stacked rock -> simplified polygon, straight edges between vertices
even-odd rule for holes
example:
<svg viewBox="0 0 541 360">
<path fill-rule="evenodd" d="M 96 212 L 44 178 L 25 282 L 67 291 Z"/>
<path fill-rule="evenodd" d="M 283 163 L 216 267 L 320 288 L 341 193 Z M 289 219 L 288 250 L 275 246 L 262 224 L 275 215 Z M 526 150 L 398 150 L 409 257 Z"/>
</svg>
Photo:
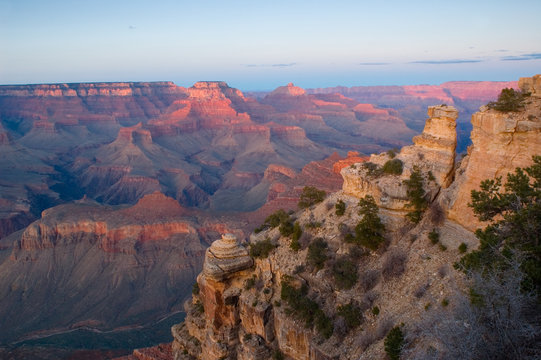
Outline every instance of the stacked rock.
<svg viewBox="0 0 541 360">
<path fill-rule="evenodd" d="M 236 236 L 232 234 L 224 234 L 221 239 L 214 241 L 211 246 L 207 249 L 203 269 L 203 274 L 207 277 L 220 281 L 226 278 L 231 274 L 253 266 L 253 261 L 248 252 L 247 249 L 238 242 Z"/>
</svg>

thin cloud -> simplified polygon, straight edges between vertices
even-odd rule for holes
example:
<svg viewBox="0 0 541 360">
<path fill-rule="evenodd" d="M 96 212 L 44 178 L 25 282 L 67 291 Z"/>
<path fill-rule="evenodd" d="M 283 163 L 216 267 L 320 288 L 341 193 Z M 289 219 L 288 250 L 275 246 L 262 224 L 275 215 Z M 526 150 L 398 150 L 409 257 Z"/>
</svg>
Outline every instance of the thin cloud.
<svg viewBox="0 0 541 360">
<path fill-rule="evenodd" d="M 444 60 L 424 60 L 409 62 L 412 64 L 425 64 L 436 65 L 455 64 L 475 63 L 479 63 L 484 61 L 485 60 L 465 59 L 448 59 Z"/>
<path fill-rule="evenodd" d="M 367 66 L 375 66 L 390 65 L 390 63 L 382 62 L 363 62 L 358 65 Z"/>
<path fill-rule="evenodd" d="M 531 54 L 527 54 L 516 56 L 510 56 L 502 57 L 501 60 L 504 61 L 518 61 L 533 60 L 537 60 L 541 59 L 541 53 L 529 53 Z"/>
<path fill-rule="evenodd" d="M 285 63 L 287 64 L 282 63 L 280 64 L 273 64 L 270 66 L 275 67 L 289 67 L 294 66 L 297 64 L 295 63 Z"/>
<path fill-rule="evenodd" d="M 247 67 L 279 67 L 281 68 L 286 67 L 290 67 L 295 66 L 298 64 L 295 62 L 291 62 L 293 63 L 286 63 L 268 64 L 245 64 L 242 66 Z"/>
<path fill-rule="evenodd" d="M 136 28 L 136 26 L 131 25 L 130 24 L 128 28 L 131 30 L 137 29 Z"/>
</svg>

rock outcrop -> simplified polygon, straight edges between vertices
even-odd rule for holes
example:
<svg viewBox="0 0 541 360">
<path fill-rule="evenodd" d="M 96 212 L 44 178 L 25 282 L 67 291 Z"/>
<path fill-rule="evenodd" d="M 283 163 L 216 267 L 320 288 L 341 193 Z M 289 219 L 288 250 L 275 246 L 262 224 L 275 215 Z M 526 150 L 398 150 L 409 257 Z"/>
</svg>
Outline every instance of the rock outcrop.
<svg viewBox="0 0 541 360">
<path fill-rule="evenodd" d="M 250 267 L 253 263 L 252 259 L 248 254 L 247 249 L 239 244 L 235 235 L 231 234 L 224 234 L 221 239 L 214 241 L 210 247 L 206 250 L 205 261 L 203 267 L 203 275 L 209 279 L 221 281 L 235 273 Z"/>
<path fill-rule="evenodd" d="M 472 116 L 473 129 L 471 134 L 472 145 L 468 150 L 468 155 L 462 161 L 456 173 L 456 179 L 452 186 L 445 192 L 442 202 L 447 210 L 449 218 L 459 223 L 472 231 L 484 225 L 477 220 L 468 204 L 471 200 L 471 190 L 479 190 L 480 181 L 502 177 L 502 183 L 505 183 L 507 174 L 513 172 L 516 167 L 526 167 L 531 165 L 533 155 L 541 155 L 541 98 L 532 95 L 538 91 L 541 75 L 537 75 L 532 78 L 521 78 L 520 83 L 524 90 L 533 93 L 525 102 L 525 110 L 518 112 L 501 112 L 484 107 Z"/>
<path fill-rule="evenodd" d="M 534 97 L 541 97 L 541 74 L 539 74 L 532 77 L 524 77 L 519 79 L 518 86 L 523 92 L 529 93 Z"/>
<path fill-rule="evenodd" d="M 392 210 L 408 211 L 407 189 L 404 182 L 415 168 L 428 175 L 433 179 L 428 185 L 431 199 L 437 194 L 440 188 L 447 188 L 452 181 L 453 176 L 456 141 L 455 121 L 458 115 L 456 109 L 450 106 L 442 105 L 429 107 L 428 112 L 429 118 L 422 133 L 413 138 L 414 145 L 403 147 L 394 159 L 387 153 L 371 156 L 368 163 L 358 163 L 342 169 L 340 174 L 344 177 L 343 193 L 360 198 L 370 195 L 374 197 L 378 206 Z M 385 174 L 382 169 L 388 161 L 399 161 L 402 165 L 403 169 L 400 175 Z"/>
</svg>

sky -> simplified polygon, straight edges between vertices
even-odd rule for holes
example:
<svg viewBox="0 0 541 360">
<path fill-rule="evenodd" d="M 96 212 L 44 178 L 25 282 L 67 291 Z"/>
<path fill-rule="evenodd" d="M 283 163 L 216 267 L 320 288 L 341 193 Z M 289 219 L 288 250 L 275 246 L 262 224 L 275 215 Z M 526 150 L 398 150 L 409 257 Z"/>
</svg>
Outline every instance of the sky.
<svg viewBox="0 0 541 360">
<path fill-rule="evenodd" d="M 200 80 L 220 80 L 242 90 L 270 90 L 290 82 L 305 88 L 338 86 L 432 84 L 456 80 L 483 80 L 506 81 L 541 73 L 541 0 L 455 0 L 451 1 L 345 0 L 241 0 L 0 0 L 0 84 L 124 81 L 172 81 L 181 86 L 189 86 Z"/>
</svg>

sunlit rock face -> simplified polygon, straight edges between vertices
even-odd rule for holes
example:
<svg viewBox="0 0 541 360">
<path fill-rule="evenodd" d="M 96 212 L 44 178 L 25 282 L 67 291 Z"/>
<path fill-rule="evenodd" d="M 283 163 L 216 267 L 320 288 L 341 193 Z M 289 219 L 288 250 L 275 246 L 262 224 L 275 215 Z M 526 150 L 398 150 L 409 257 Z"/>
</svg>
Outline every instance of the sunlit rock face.
<svg viewBox="0 0 541 360">
<path fill-rule="evenodd" d="M 539 94 L 540 74 L 530 78 L 521 78 L 520 85 L 533 94 L 525 102 L 524 111 L 504 113 L 484 107 L 472 116 L 473 129 L 471 135 L 473 145 L 468 149 L 468 156 L 464 158 L 456 173 L 456 180 L 445 194 L 443 203 L 448 209 L 448 216 L 470 230 L 474 230 L 484 225 L 474 216 L 472 209 L 468 205 L 471 201 L 471 190 L 479 190 L 480 181 L 502 177 L 502 183 L 505 183 L 507 174 L 513 172 L 516 167 L 529 167 L 532 163 L 532 156 L 541 154 L 541 98 L 533 95 Z"/>
<path fill-rule="evenodd" d="M 383 167 L 387 161 L 400 160 L 404 168 L 400 175 L 392 175 L 382 174 L 375 176 L 361 163 L 355 163 L 343 168 L 341 172 L 344 182 L 342 189 L 346 194 L 361 198 L 369 195 L 373 196 L 379 206 L 392 210 L 409 211 L 407 193 L 407 188 L 403 181 L 408 179 L 414 169 L 418 169 L 424 174 L 431 174 L 434 180 L 427 183 L 427 190 L 431 199 L 440 191 L 438 189 L 448 187 L 453 178 L 453 174 L 456 142 L 456 126 L 457 110 L 453 107 L 445 105 L 429 107 L 425 128 L 421 134 L 413 138 L 414 145 L 403 147 L 394 159 L 387 153 L 371 156 L 369 162 L 379 167 Z"/>
<path fill-rule="evenodd" d="M 419 135 L 413 138 L 414 146 L 403 147 L 398 158 L 407 164 L 411 163 L 418 167 L 422 171 L 427 173 L 430 171 L 435 178 L 437 183 L 443 188 L 448 187 L 453 178 L 453 172 L 455 155 L 455 151 L 457 143 L 456 128 L 456 120 L 458 116 L 458 112 L 453 106 L 432 106 L 428 108 L 428 113 L 429 117 L 426 122 L 423 132 Z"/>
<path fill-rule="evenodd" d="M 523 91 L 531 94 L 531 96 L 537 97 L 541 97 L 541 74 L 539 74 L 532 77 L 526 77 L 520 78 L 518 84 L 519 88 Z"/>
</svg>

